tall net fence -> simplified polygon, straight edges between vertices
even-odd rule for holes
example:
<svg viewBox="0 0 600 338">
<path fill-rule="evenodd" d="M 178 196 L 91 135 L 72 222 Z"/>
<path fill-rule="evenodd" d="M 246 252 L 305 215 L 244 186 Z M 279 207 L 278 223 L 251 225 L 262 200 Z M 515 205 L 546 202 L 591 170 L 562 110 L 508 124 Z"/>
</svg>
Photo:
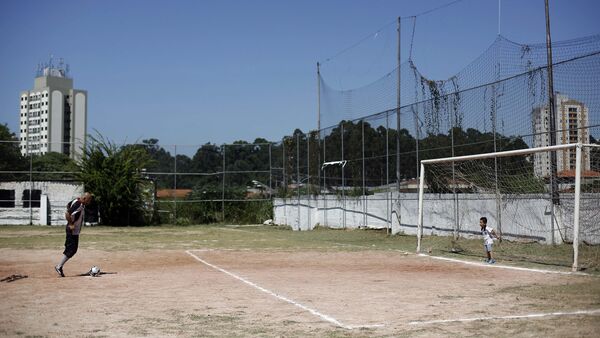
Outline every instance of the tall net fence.
<svg viewBox="0 0 600 338">
<path fill-rule="evenodd" d="M 476 60 L 450 79 L 442 81 L 427 79 L 410 60 L 369 85 L 349 90 L 336 90 L 320 75 L 320 122 L 323 127 L 318 133 L 319 144 L 299 151 L 300 162 L 288 151 L 287 161 L 305 171 L 307 158 L 318 158 L 320 172 L 307 171 L 311 182 L 318 180 L 319 189 L 305 195 L 305 191 L 275 207 L 275 220 L 304 230 L 319 225 L 344 228 L 386 228 L 392 232 L 415 233 L 417 221 L 417 187 L 421 160 L 540 147 L 551 145 L 547 55 L 546 44 L 519 44 L 500 37 Z M 553 43 L 553 63 L 555 126 L 556 144 L 582 143 L 595 144 L 600 138 L 600 91 L 596 84 L 600 79 L 600 35 Z M 571 155 L 561 154 L 555 163 L 551 159 L 539 160 L 540 172 L 533 176 L 536 180 L 521 180 L 519 184 L 535 182 L 551 189 L 550 176 L 554 175 L 555 187 L 566 177 L 572 177 L 575 168 Z M 502 161 L 496 161 L 483 180 L 502 190 L 508 189 L 503 178 L 511 169 L 516 176 L 523 169 L 508 165 Z M 472 225 L 464 224 L 459 213 L 454 211 L 447 220 L 451 234 L 473 235 Z M 524 240 L 530 236 L 547 243 L 557 241 L 551 229 L 545 229 L 534 235 L 526 224 L 514 236 Z M 599 153 L 592 149 L 583 168 L 589 181 L 598 173 Z M 438 190 L 434 198 L 468 198 L 467 190 Z M 548 211 L 558 200 L 537 195 L 545 218 L 553 217 Z M 597 232 L 600 221 L 598 214 L 590 213 L 586 219 L 590 233 Z M 600 197 L 598 188 L 589 188 L 584 199 L 591 201 Z M 528 194 L 526 185 L 509 194 L 513 199 L 521 193 Z M 445 172 L 443 178 L 461 180 L 457 173 Z M 500 205 L 492 216 L 501 218 L 502 209 Z M 557 191 L 562 203 L 564 195 L 567 191 Z M 277 212 L 285 209 L 285 217 Z M 594 242 L 598 239 L 585 239 Z"/>
</svg>

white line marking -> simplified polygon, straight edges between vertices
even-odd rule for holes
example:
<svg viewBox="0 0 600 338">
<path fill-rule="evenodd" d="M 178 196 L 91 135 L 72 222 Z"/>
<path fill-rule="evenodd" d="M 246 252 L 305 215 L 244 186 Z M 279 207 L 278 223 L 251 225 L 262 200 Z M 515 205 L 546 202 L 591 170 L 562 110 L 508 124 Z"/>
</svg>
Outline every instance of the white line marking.
<svg viewBox="0 0 600 338">
<path fill-rule="evenodd" d="M 244 283 L 251 286 L 276 298 L 294 305 L 304 310 L 309 312 L 325 321 L 329 322 L 337 326 L 350 330 L 358 328 L 380 327 L 385 326 L 381 324 L 373 325 L 346 325 L 332 317 L 321 313 L 304 305 L 294 301 L 284 296 L 277 294 L 241 277 L 206 261 L 198 257 L 189 251 L 192 250 L 186 250 L 186 253 L 193 257 L 198 261 L 204 264 L 228 275 L 234 278 L 239 280 Z"/>
<path fill-rule="evenodd" d="M 453 319 L 443 320 L 421 321 L 414 321 L 408 323 L 411 325 L 424 325 L 444 323 L 459 322 L 468 322 L 484 320 L 494 320 L 513 319 L 532 318 L 536 318 L 552 316 L 561 316 L 584 315 L 596 315 L 600 314 L 600 308 L 595 310 L 583 310 L 571 312 L 562 312 L 542 313 L 522 315 L 501 316 L 493 317 L 479 317 L 471 318 Z"/>
<path fill-rule="evenodd" d="M 596 277 L 590 274 L 579 272 L 572 272 L 558 271 L 538 269 L 518 267 L 509 266 L 505 265 L 493 264 L 487 264 L 456 259 L 444 257 L 434 256 L 429 255 L 421 253 L 417 256 L 427 257 L 440 260 L 448 261 L 470 265 L 480 266 L 492 268 L 509 269 L 522 271 L 543 273 L 552 274 L 574 275 L 585 276 L 589 276 Z"/>
</svg>

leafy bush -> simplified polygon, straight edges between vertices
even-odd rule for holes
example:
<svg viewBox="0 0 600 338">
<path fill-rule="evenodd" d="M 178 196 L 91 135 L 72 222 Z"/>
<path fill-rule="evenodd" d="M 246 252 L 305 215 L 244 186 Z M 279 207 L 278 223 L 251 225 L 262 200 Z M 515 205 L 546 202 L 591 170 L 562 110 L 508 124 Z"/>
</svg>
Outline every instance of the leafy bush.
<svg viewBox="0 0 600 338">
<path fill-rule="evenodd" d="M 153 195 L 153 185 L 141 175 L 141 169 L 146 167 L 150 163 L 150 159 L 143 149 L 129 146 L 119 147 L 100 136 L 96 138 L 92 137 L 84 151 L 84 155 L 79 165 L 80 170 L 78 177 L 84 184 L 86 191 L 93 193 L 99 208 L 100 217 L 102 224 L 117 225 L 144 225 L 150 223 L 152 216 L 152 205 L 148 206 L 147 196 Z"/>
</svg>

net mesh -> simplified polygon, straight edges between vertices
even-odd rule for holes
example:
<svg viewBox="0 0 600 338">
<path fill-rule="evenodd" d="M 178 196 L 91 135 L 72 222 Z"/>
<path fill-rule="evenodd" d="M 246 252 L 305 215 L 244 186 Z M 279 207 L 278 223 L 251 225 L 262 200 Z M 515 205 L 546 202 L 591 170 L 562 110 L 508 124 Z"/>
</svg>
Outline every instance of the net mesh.
<svg viewBox="0 0 600 338">
<path fill-rule="evenodd" d="M 508 238 L 517 236 L 522 240 L 527 238 L 548 243 L 555 242 L 573 242 L 575 173 L 574 163 L 566 164 L 557 169 L 556 184 L 560 194 L 559 202 L 553 204 L 551 184 L 551 175 L 541 167 L 546 165 L 543 160 L 549 158 L 551 150 L 533 153 L 503 157 L 490 156 L 482 159 L 460 160 L 426 164 L 426 196 L 424 220 L 428 220 L 430 232 L 453 231 L 456 227 L 460 233 L 468 234 L 476 230 L 479 218 L 483 215 Z M 600 205 L 597 197 L 600 190 L 600 173 L 594 148 L 584 147 L 582 151 L 583 163 L 580 206 L 580 237 L 583 242 L 591 243 L 597 242 L 600 235 L 600 215 L 597 210 Z M 568 157 L 576 152 L 574 148 L 554 151 L 557 157 Z M 438 217 L 444 214 L 458 214 L 458 222 L 453 218 Z M 552 221 L 551 213 L 556 215 L 554 225 Z M 427 203 L 433 203 L 435 207 L 427 207 Z M 590 161 L 590 155 L 594 155 L 594 161 Z"/>
</svg>

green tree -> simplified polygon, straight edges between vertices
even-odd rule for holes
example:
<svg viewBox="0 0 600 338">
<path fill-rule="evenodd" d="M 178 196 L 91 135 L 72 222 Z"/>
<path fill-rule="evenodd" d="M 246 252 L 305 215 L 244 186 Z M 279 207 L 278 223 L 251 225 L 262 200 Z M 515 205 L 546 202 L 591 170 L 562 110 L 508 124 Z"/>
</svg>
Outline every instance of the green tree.
<svg viewBox="0 0 600 338">
<path fill-rule="evenodd" d="M 77 164 L 67 155 L 56 152 L 49 152 L 39 156 L 34 156 L 32 159 L 32 165 L 33 171 L 42 172 L 34 174 L 34 180 L 45 181 L 53 181 L 74 180 L 79 170 Z"/>
<path fill-rule="evenodd" d="M 0 171 L 12 171 L 29 170 L 29 160 L 23 157 L 20 152 L 18 140 L 14 133 L 11 132 L 6 124 L 0 124 Z M 0 180 L 6 181 L 11 180 L 24 179 L 23 175 L 11 173 L 0 174 Z"/>
<path fill-rule="evenodd" d="M 142 225 L 150 222 L 147 213 L 146 197 L 150 188 L 148 182 L 141 174 L 142 169 L 151 164 L 151 159 L 148 154 L 143 148 L 130 146 L 120 147 L 99 135 L 98 137 L 91 137 L 85 149 L 80 165 L 79 179 L 83 182 L 86 190 L 93 193 L 99 208 L 100 217 L 103 224 L 114 225 Z"/>
<path fill-rule="evenodd" d="M 158 188 L 173 188 L 174 184 L 174 180 L 173 175 L 169 174 L 174 172 L 174 159 L 172 155 L 162 147 L 159 144 L 159 140 L 155 138 L 151 138 L 142 140 L 142 144 L 139 144 L 132 146 L 143 149 L 152 160 L 145 169 L 148 172 L 161 173 L 152 175 L 152 176 Z"/>
</svg>

